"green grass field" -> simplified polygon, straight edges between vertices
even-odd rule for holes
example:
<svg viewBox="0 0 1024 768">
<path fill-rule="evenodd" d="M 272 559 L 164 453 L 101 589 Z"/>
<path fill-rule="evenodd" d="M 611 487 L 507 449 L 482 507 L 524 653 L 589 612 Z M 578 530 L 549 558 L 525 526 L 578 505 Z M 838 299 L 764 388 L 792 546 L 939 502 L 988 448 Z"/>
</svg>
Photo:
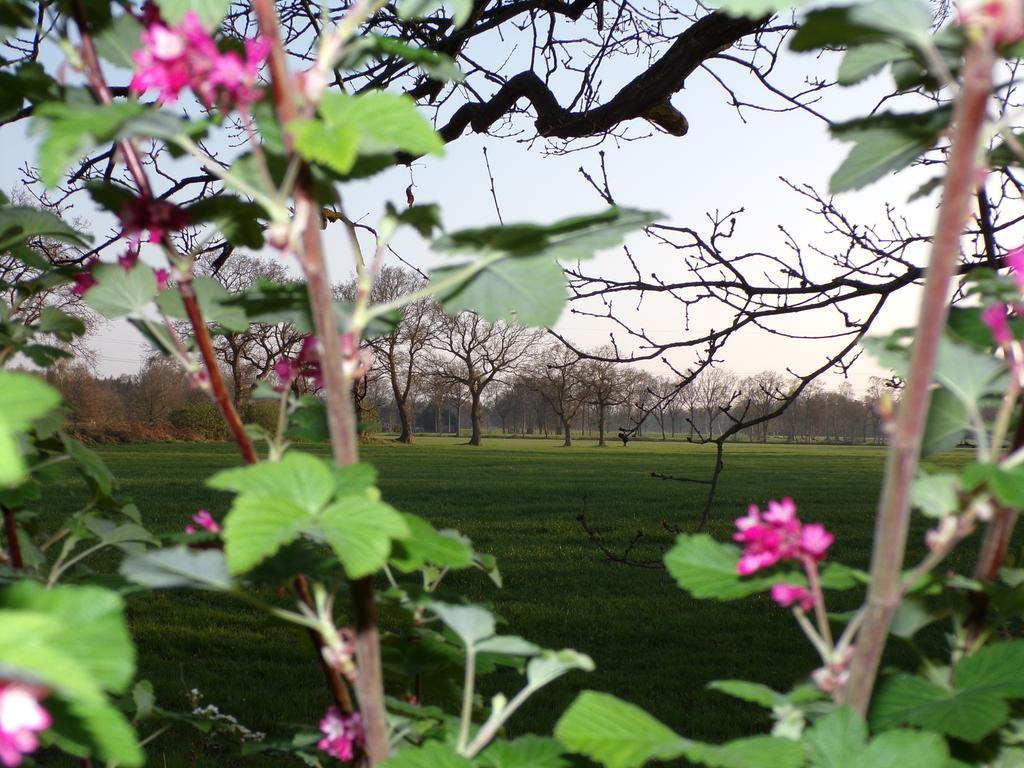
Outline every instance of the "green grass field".
<svg viewBox="0 0 1024 768">
<path fill-rule="evenodd" d="M 768 725 L 760 710 L 703 688 L 718 678 L 749 678 L 784 688 L 811 669 L 815 660 L 789 616 L 763 596 L 726 604 L 693 600 L 679 590 L 664 571 L 632 569 L 605 562 L 574 519 L 582 509 L 611 545 L 624 545 L 640 528 L 647 533 L 634 555 L 656 558 L 672 541 L 660 526 L 663 520 L 692 529 L 703 503 L 705 486 L 653 480 L 651 471 L 706 478 L 713 460 L 712 450 L 683 443 L 640 442 L 601 449 L 586 440 L 567 450 L 556 441 L 492 439 L 477 449 L 450 438 L 419 438 L 413 447 L 384 441 L 364 447 L 364 458 L 379 466 L 384 497 L 398 508 L 424 516 L 439 527 L 454 527 L 472 537 L 478 549 L 496 555 L 506 583 L 499 591 L 480 572 L 463 572 L 448 581 L 449 591 L 490 603 L 510 623 L 507 629 L 548 647 L 573 647 L 594 657 L 597 672 L 572 674 L 536 697 L 511 723 L 515 732 L 550 733 L 556 718 L 581 688 L 605 690 L 637 703 L 688 736 L 715 741 Z M 328 702 L 305 635 L 218 595 L 167 592 L 131 600 L 130 619 L 139 649 L 140 676 L 152 681 L 164 706 L 185 708 L 190 688 L 252 728 L 266 730 L 275 718 L 314 728 Z M 747 504 L 788 495 L 796 499 L 804 520 L 823 522 L 836 533 L 833 558 L 866 567 L 885 450 L 877 447 L 729 446 L 711 532 L 724 539 Z M 226 512 L 229 496 L 205 490 L 199 480 L 238 461 L 228 445 L 153 444 L 100 450 L 155 532 L 179 532 L 196 508 L 207 507 L 219 518 Z M 231 766 L 231 748 L 178 729 L 150 746 L 150 766 Z M 911 536 L 912 547 L 920 553 L 924 524 L 919 519 Z M 852 607 L 855 596 L 850 594 L 830 607 Z"/>
</svg>

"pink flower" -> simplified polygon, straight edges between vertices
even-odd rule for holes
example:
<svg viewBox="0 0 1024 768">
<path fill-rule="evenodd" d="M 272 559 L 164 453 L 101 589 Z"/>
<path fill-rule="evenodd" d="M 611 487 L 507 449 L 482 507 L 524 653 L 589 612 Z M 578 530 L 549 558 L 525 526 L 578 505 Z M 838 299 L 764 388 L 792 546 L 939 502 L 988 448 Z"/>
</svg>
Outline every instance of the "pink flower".
<svg viewBox="0 0 1024 768">
<path fill-rule="evenodd" d="M 994 42 L 998 45 L 1013 43 L 1024 38 L 1024 5 L 1018 0 L 968 0 L 961 3 L 959 21 L 962 26 L 978 26 L 990 32 Z"/>
<path fill-rule="evenodd" d="M 824 558 L 826 551 L 834 541 L 834 537 L 819 523 L 804 525 L 801 532 L 800 543 L 800 552 L 804 555 L 818 561 Z"/>
<path fill-rule="evenodd" d="M 813 605 L 813 598 L 810 592 L 804 587 L 797 585 L 783 583 L 773 585 L 771 592 L 771 598 L 783 608 L 798 604 L 801 610 L 806 611 L 810 610 Z"/>
<path fill-rule="evenodd" d="M 1006 263 L 1010 268 L 1019 288 L 1024 291 L 1024 244 L 1008 252 L 1005 256 Z"/>
<path fill-rule="evenodd" d="M 167 200 L 160 200 L 139 196 L 125 203 L 119 213 L 122 223 L 122 234 L 131 240 L 138 241 L 142 232 L 148 232 L 150 243 L 160 243 L 171 233 L 183 229 L 188 223 L 188 215 L 180 208 Z"/>
<path fill-rule="evenodd" d="M 733 535 L 734 540 L 744 545 L 744 550 L 737 564 L 737 571 L 740 575 L 745 576 L 784 560 L 799 559 L 806 561 L 820 561 L 833 541 L 833 536 L 820 524 L 803 525 L 798 518 L 796 506 L 792 499 L 786 498 L 779 501 L 770 501 L 766 512 L 762 512 L 756 505 L 751 505 L 746 516 L 736 520 L 737 532 Z"/>
<path fill-rule="evenodd" d="M 981 314 L 981 318 L 983 322 L 989 329 L 993 339 L 998 345 L 1003 346 L 1009 344 L 1013 341 L 1013 336 L 1009 324 L 1007 316 L 1006 306 L 1002 304 L 994 304 L 984 309 Z"/>
<path fill-rule="evenodd" d="M 170 276 L 170 274 L 168 270 L 162 268 L 155 270 L 155 276 L 158 288 L 161 290 L 167 289 Z"/>
<path fill-rule="evenodd" d="M 221 527 L 207 510 L 200 510 L 192 516 L 193 522 L 200 527 L 211 533 L 219 533 L 222 529 Z M 194 534 L 199 530 L 194 526 L 189 524 L 184 529 L 187 534 Z"/>
<path fill-rule="evenodd" d="M 38 702 L 47 694 L 44 689 L 13 682 L 6 683 L 0 682 L 0 764 L 8 768 L 20 765 L 24 756 L 36 750 L 38 746 L 37 733 L 49 728 L 51 724 L 51 716 Z"/>
<path fill-rule="evenodd" d="M 97 281 L 92 273 L 93 268 L 99 263 L 98 257 L 92 257 L 85 265 L 83 270 L 72 276 L 73 283 L 72 292 L 79 296 L 84 296 L 89 289 L 96 285 Z"/>
<path fill-rule="evenodd" d="M 126 271 L 130 271 L 138 261 L 139 257 L 139 250 L 137 246 L 129 245 L 128 250 L 118 258 L 118 264 Z"/>
<path fill-rule="evenodd" d="M 221 53 L 212 37 L 195 13 L 190 11 L 183 18 L 180 24 L 172 28 L 151 15 L 141 37 L 144 46 L 132 55 L 138 68 L 130 84 L 131 90 L 139 94 L 151 89 L 158 91 L 158 102 L 174 103 L 185 88 L 191 88 L 207 108 L 218 104 L 227 112 L 234 104 L 246 109 L 259 99 L 261 93 L 256 84 L 259 70 L 269 54 L 270 43 L 262 38 L 245 40 L 245 57 L 233 51 Z"/>
<path fill-rule="evenodd" d="M 357 747 L 361 749 L 364 743 L 364 733 L 360 714 L 342 715 L 336 707 L 330 707 L 320 723 L 320 730 L 324 733 L 324 737 L 318 742 L 318 748 L 338 760 L 348 761 L 354 758 Z"/>
<path fill-rule="evenodd" d="M 285 392 L 297 378 L 304 377 L 312 377 L 318 386 L 322 386 L 322 375 L 319 354 L 315 337 L 310 335 L 303 338 L 299 353 L 293 358 L 283 357 L 274 364 L 274 373 L 280 381 L 274 389 L 278 392 Z"/>
</svg>

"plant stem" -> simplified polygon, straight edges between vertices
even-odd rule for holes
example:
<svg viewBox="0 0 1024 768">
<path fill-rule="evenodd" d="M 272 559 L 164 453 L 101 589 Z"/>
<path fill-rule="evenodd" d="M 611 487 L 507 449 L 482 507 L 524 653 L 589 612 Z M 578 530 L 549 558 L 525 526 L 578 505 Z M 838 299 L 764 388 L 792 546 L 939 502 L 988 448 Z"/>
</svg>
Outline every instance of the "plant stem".
<svg viewBox="0 0 1024 768">
<path fill-rule="evenodd" d="M 955 109 L 953 137 L 940 211 L 929 262 L 906 387 L 900 405 L 888 455 L 884 484 L 876 520 L 866 616 L 855 646 L 849 682 L 843 693 L 843 701 L 863 716 L 867 711 L 891 624 L 902 595 L 901 576 L 910 517 L 909 491 L 920 457 L 921 441 L 929 407 L 936 355 L 948 312 L 947 302 L 960 252 L 960 239 L 968 214 L 969 199 L 976 186 L 976 159 L 992 85 L 993 53 L 990 40 L 976 38 L 969 46 L 963 72 L 963 86 Z"/>
<path fill-rule="evenodd" d="M 314 197 L 309 169 L 302 163 L 298 167 L 294 192 L 296 221 L 302 232 L 302 248 L 300 262 L 306 278 L 311 310 L 316 328 L 327 402 L 328 421 L 335 463 L 342 467 L 358 461 L 356 421 L 349 394 L 352 385 L 338 328 L 319 230 L 319 206 Z M 355 615 L 355 646 L 358 669 L 355 685 L 366 736 L 366 755 L 371 768 L 388 758 L 389 751 L 387 717 L 384 705 L 384 691 L 373 577 L 369 576 L 349 583 Z M 270 0 L 252 0 L 262 35 L 271 42 L 269 65 L 274 103 L 279 121 L 284 126 L 297 117 L 294 82 L 288 71 L 274 5 Z M 291 138 L 286 129 L 286 147 L 291 153 Z"/>
<path fill-rule="evenodd" d="M 24 566 L 14 515 L 14 511 L 6 506 L 0 505 L 2 511 L 5 535 L 7 540 L 9 559 L 13 568 L 20 571 Z"/>
<path fill-rule="evenodd" d="M 466 747 L 469 740 L 469 735 L 472 722 L 472 714 L 475 689 L 475 677 L 476 659 L 475 650 L 467 645 L 465 660 L 463 697 L 457 749 L 460 754 L 465 754 Z"/>
</svg>

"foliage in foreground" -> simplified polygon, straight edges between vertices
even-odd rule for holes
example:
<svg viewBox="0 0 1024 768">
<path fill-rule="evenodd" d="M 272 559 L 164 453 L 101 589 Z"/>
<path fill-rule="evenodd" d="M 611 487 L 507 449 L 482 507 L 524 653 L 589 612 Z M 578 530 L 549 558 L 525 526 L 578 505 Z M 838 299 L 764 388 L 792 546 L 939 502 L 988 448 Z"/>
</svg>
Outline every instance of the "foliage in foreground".
<svg viewBox="0 0 1024 768">
<path fill-rule="evenodd" d="M 179 714 L 158 707 L 151 685 L 135 679 L 135 652 L 124 619 L 123 593 L 134 590 L 187 589 L 222 592 L 309 633 L 334 704 L 316 728 L 280 724 L 287 738 L 268 738 L 231 721 L 243 754 L 289 755 L 314 766 L 349 761 L 392 768 L 562 766 L 571 752 L 615 768 L 673 759 L 726 767 L 1013 765 L 1021 762 L 1020 702 L 1024 697 L 1024 641 L 1016 640 L 1024 579 L 1003 561 L 1019 508 L 1024 507 L 1024 431 L 1016 414 L 1024 368 L 1020 319 L 1024 250 L 1008 254 L 1014 275 L 985 274 L 960 287 L 974 302 L 946 312 L 955 261 L 983 149 L 988 163 L 1017 163 L 1020 144 L 1009 125 L 984 122 L 995 69 L 996 57 L 1014 58 L 1024 33 L 1024 9 L 1014 1 L 964 7 L 958 23 L 933 32 L 927 7 L 912 0 L 864 2 L 810 11 L 791 43 L 796 50 L 846 49 L 839 79 L 848 84 L 888 67 L 901 88 L 953 92 L 956 104 L 920 114 L 881 113 L 833 127 L 836 136 L 855 145 L 831 182 L 836 192 L 859 188 L 907 165 L 945 136 L 951 141 L 942 204 L 918 328 L 875 343 L 875 350 L 908 382 L 891 428 L 892 443 L 870 574 L 826 561 L 834 536 L 819 524 L 801 521 L 790 498 L 751 507 L 736 523 L 735 546 L 704 535 L 682 535 L 664 562 L 681 587 L 698 598 L 730 600 L 763 591 L 791 612 L 821 659 L 808 678 L 784 693 L 747 681 L 718 680 L 715 689 L 769 709 L 773 731 L 717 745 L 690 740 L 632 705 L 593 690 L 580 694 L 547 737 L 506 738 L 506 725 L 525 702 L 558 677 L 594 667 L 589 657 L 570 649 L 545 649 L 505 630 L 487 606 L 438 599 L 438 589 L 452 570 L 476 570 L 501 586 L 497 564 L 464 537 L 394 508 L 382 499 L 374 467 L 359 460 L 351 387 L 366 371 L 362 346 L 406 304 L 431 296 L 451 314 L 470 312 L 491 323 L 543 325 L 555 322 L 566 298 L 560 262 L 588 258 L 653 220 L 648 212 L 616 208 L 547 225 L 526 224 L 443 233 L 435 206 L 389 207 L 376 224 L 374 250 L 364 260 L 355 223 L 349 222 L 358 281 L 354 300 L 338 302 L 331 293 L 319 231 L 322 206 L 337 202 L 337 187 L 411 157 L 442 153 L 444 144 L 407 97 L 383 92 L 325 93 L 326 79 L 369 51 L 383 50 L 436 77 L 457 77 L 454 65 L 401 42 L 357 35 L 380 6 L 357 3 L 323 33 L 312 68 L 296 77 L 285 70 L 272 4 L 254 0 L 261 35 L 241 42 L 212 35 L 227 6 L 217 0 L 148 3 L 137 17 L 129 6 L 71 0 L 45 11 L 62 14 L 59 43 L 89 87 L 61 83 L 42 72 L 17 80 L 41 137 L 40 168 L 44 181 L 57 186 L 76 160 L 113 142 L 128 171 L 127 185 L 106 178 L 91 185 L 94 201 L 119 217 L 127 249 L 117 264 L 92 261 L 79 271 L 51 268 L 31 246 L 42 238 L 87 246 L 90 239 L 47 213 L 5 204 L 0 213 L 0 245 L 38 275 L 12 286 L 19 298 L 63 282 L 107 318 L 126 318 L 216 404 L 245 464 L 207 477 L 206 486 L 234 494 L 224 521 L 198 510 L 182 534 L 156 539 L 99 457 L 61 431 L 60 397 L 34 375 L 0 370 L 0 494 L 7 550 L 0 612 L 0 763 L 15 767 L 47 747 L 110 765 L 142 765 L 147 743 L 178 723 L 208 730 L 226 721 L 214 708 Z M 243 424 L 227 395 L 211 346 L 211 334 L 287 317 L 303 319 L 311 333 L 298 353 L 275 367 L 281 385 L 262 393 L 279 408 L 273 428 Z M 264 283 L 235 301 L 192 271 L 198 248 L 216 233 L 245 248 L 266 245 L 299 262 L 307 290 Z M 21 323 L 17 304 L 2 307 L 0 361 L 24 355 L 43 368 L 64 357 L 82 324 L 56 308 Z M 402 227 L 418 232 L 447 261 L 420 290 L 379 305 L 369 300 L 392 236 Z M 140 146 L 147 141 L 192 159 L 221 182 L 219 193 L 183 209 L 154 193 Z M 889 634 L 905 638 L 939 620 L 949 622 L 947 655 L 876 678 Z M 46 484 L 70 468 L 86 479 L 90 500 L 55 529 L 35 529 L 30 511 Z M 916 474 L 919 452 L 947 447 L 967 429 L 974 437 L 978 459 L 961 473 Z M 970 531 L 987 525 L 976 573 L 947 574 L 937 568 Z M 934 521 L 922 562 L 902 570 L 911 504 Z M 217 163 L 202 147 L 235 118 L 248 141 L 232 165 Z M 481 702 L 477 678 L 501 668 L 520 671 L 520 687 Z M 129 100 L 113 99 L 99 59 L 135 70 Z M 828 613 L 827 594 L 866 587 L 865 606 L 845 616 Z M 291 439 L 325 432 L 332 438 L 333 462 L 295 449 Z M 0 7 L 6 27 L 33 27 L 36 18 L 27 3 L 5 0 Z M 96 576 L 89 561 L 107 549 L 123 553 L 117 580 Z M 756 15 L 782 10 L 782 2 L 735 0 L 729 10 Z M 204 108 L 201 119 L 184 120 L 173 107 L 189 90 Z M 302 378 L 320 382 L 326 398 L 296 397 L 291 384 Z M 377 613 L 402 616 L 401 630 L 381 637 Z M 167 268 L 154 269 L 138 259 L 143 246 L 166 257 Z M 402 2 L 402 14 L 432 13 L 432 4 Z M 201 233 L 186 250 L 175 235 L 188 227 Z M 458 24 L 472 8 L 460 1 L 454 9 Z"/>
</svg>

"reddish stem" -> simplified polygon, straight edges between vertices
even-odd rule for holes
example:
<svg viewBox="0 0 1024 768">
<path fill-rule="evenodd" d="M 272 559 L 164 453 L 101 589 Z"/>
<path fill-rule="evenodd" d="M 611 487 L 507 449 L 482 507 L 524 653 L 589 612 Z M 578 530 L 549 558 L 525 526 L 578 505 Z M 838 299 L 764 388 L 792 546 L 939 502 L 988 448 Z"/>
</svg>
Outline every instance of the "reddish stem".
<svg viewBox="0 0 1024 768">
<path fill-rule="evenodd" d="M 319 230 L 319 206 L 312 192 L 311 174 L 303 162 L 298 173 L 294 195 L 297 222 L 302 229 L 302 252 L 300 260 L 304 272 L 319 344 L 333 454 L 336 464 L 343 466 L 358 462 L 355 416 L 350 398 L 351 381 L 342 369 L 345 356 L 338 330 L 332 295 Z M 366 736 L 366 754 L 370 767 L 383 762 L 389 755 L 388 732 L 373 577 L 369 576 L 350 583 L 350 592 L 355 612 L 355 646 L 358 669 L 355 685 Z M 271 0 L 252 0 L 261 32 L 272 45 L 269 64 L 276 114 L 285 131 L 286 148 L 291 152 L 291 138 L 287 130 L 287 124 L 298 116 L 295 100 L 295 82 L 288 70 L 274 6 Z"/>
<path fill-rule="evenodd" d="M 229 395 L 219 368 L 212 342 L 190 279 L 178 281 L 178 289 L 195 336 L 216 403 L 246 464 L 257 464 L 259 458 Z M 81 0 L 73 0 L 72 9 L 83 42 L 81 48 L 87 79 L 102 104 L 110 104 L 114 101 L 104 78 Z M 322 652 L 324 644 L 320 634 L 311 631 L 310 635 L 333 699 L 338 706 L 347 712 L 352 710 L 351 700 L 346 687 L 338 672 L 326 664 Z M 118 145 L 125 158 L 126 164 L 141 193 L 151 199 L 152 189 L 136 146 L 131 140 L 122 140 Z M 314 605 L 305 577 L 299 574 L 292 584 L 300 597 L 311 609 Z M 162 244 L 173 252 L 173 244 L 168 239 Z"/>
<path fill-rule="evenodd" d="M 5 535 L 7 539 L 9 557 L 13 568 L 19 570 L 24 567 L 20 544 L 16 527 L 16 523 L 13 510 L 5 506 L 0 505 L 0 510 L 2 510 Z"/>
<path fill-rule="evenodd" d="M 989 42 L 976 40 L 970 44 L 965 62 L 961 95 L 955 107 L 953 136 L 940 211 L 927 272 L 907 384 L 900 405 L 887 460 L 885 479 L 876 522 L 865 622 L 858 635 L 848 684 L 843 694 L 844 702 L 863 716 L 867 712 L 889 630 L 902 596 L 901 576 L 910 517 L 910 487 L 918 465 L 921 441 L 930 402 L 936 354 L 945 328 L 948 307 L 947 303 L 960 251 L 960 240 L 968 215 L 969 198 L 976 186 L 976 152 L 981 136 L 992 86 L 993 51 Z"/>
</svg>

